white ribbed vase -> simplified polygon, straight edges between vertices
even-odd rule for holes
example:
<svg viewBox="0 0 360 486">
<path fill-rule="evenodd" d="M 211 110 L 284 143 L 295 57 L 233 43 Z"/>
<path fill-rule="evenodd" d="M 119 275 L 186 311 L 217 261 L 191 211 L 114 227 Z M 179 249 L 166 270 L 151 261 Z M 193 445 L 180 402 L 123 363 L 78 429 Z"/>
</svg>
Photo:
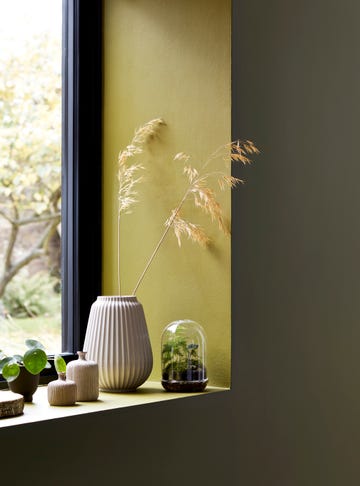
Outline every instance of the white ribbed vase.
<svg viewBox="0 0 360 486">
<path fill-rule="evenodd" d="M 88 358 L 99 364 L 99 388 L 104 391 L 121 392 L 132 391 L 144 383 L 151 373 L 153 362 L 151 346 L 143 308 L 135 296 L 99 296 L 91 307 L 87 329 L 83 348 L 87 353 Z"/>
</svg>

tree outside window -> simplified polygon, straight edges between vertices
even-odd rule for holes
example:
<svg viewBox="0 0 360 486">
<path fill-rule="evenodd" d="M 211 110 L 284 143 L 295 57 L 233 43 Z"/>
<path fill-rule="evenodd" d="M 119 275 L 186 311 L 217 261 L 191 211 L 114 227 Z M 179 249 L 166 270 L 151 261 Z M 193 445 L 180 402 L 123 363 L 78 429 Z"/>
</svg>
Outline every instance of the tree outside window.
<svg viewBox="0 0 360 486">
<path fill-rule="evenodd" d="M 44 343 L 48 352 L 59 352 L 61 345 L 61 256 L 60 248 L 61 230 L 61 59 L 62 50 L 61 29 L 61 0 L 11 0 L 0 0 L 0 232 L 0 348 L 9 353 L 23 347 L 24 339 L 29 337 L 38 339 Z"/>
</svg>

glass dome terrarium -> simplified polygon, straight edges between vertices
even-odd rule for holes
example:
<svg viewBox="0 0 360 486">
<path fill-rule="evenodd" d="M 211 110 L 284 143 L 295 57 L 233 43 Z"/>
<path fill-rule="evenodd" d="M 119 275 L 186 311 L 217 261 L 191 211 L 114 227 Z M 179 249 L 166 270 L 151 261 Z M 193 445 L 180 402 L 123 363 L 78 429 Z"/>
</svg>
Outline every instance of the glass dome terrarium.
<svg viewBox="0 0 360 486">
<path fill-rule="evenodd" d="M 201 392 L 206 388 L 208 380 L 206 369 L 206 342 L 204 330 L 197 322 L 190 320 L 179 320 L 170 323 L 163 331 L 161 343 L 162 381 L 162 385 L 166 391 L 175 392 Z"/>
</svg>

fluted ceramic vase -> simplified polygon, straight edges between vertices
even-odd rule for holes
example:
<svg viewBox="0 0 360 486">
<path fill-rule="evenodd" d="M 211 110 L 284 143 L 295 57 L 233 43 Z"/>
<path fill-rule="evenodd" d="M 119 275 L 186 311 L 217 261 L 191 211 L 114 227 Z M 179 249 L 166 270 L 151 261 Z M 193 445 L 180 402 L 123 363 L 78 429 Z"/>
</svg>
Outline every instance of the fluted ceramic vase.
<svg viewBox="0 0 360 486">
<path fill-rule="evenodd" d="M 119 392 L 126 392 L 133 391 L 146 381 L 152 371 L 153 359 L 150 341 L 143 308 L 135 296 L 99 296 L 91 308 L 84 344 L 84 349 L 87 353 L 87 357 L 97 363 L 99 367 L 99 388 L 104 391 Z"/>
</svg>

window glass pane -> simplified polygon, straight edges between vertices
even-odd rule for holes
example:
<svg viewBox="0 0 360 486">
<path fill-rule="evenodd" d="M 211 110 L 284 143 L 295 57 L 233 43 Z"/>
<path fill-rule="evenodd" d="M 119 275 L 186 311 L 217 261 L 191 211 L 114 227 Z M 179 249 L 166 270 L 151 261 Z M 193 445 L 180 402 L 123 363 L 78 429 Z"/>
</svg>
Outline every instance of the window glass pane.
<svg viewBox="0 0 360 486">
<path fill-rule="evenodd" d="M 62 44 L 62 0 L 0 0 L 0 237 L 0 349 L 7 353 L 23 352 L 25 338 L 36 338 L 43 343 L 48 353 L 61 352 L 61 243 L 60 211 L 61 163 L 61 66 Z"/>
</svg>

